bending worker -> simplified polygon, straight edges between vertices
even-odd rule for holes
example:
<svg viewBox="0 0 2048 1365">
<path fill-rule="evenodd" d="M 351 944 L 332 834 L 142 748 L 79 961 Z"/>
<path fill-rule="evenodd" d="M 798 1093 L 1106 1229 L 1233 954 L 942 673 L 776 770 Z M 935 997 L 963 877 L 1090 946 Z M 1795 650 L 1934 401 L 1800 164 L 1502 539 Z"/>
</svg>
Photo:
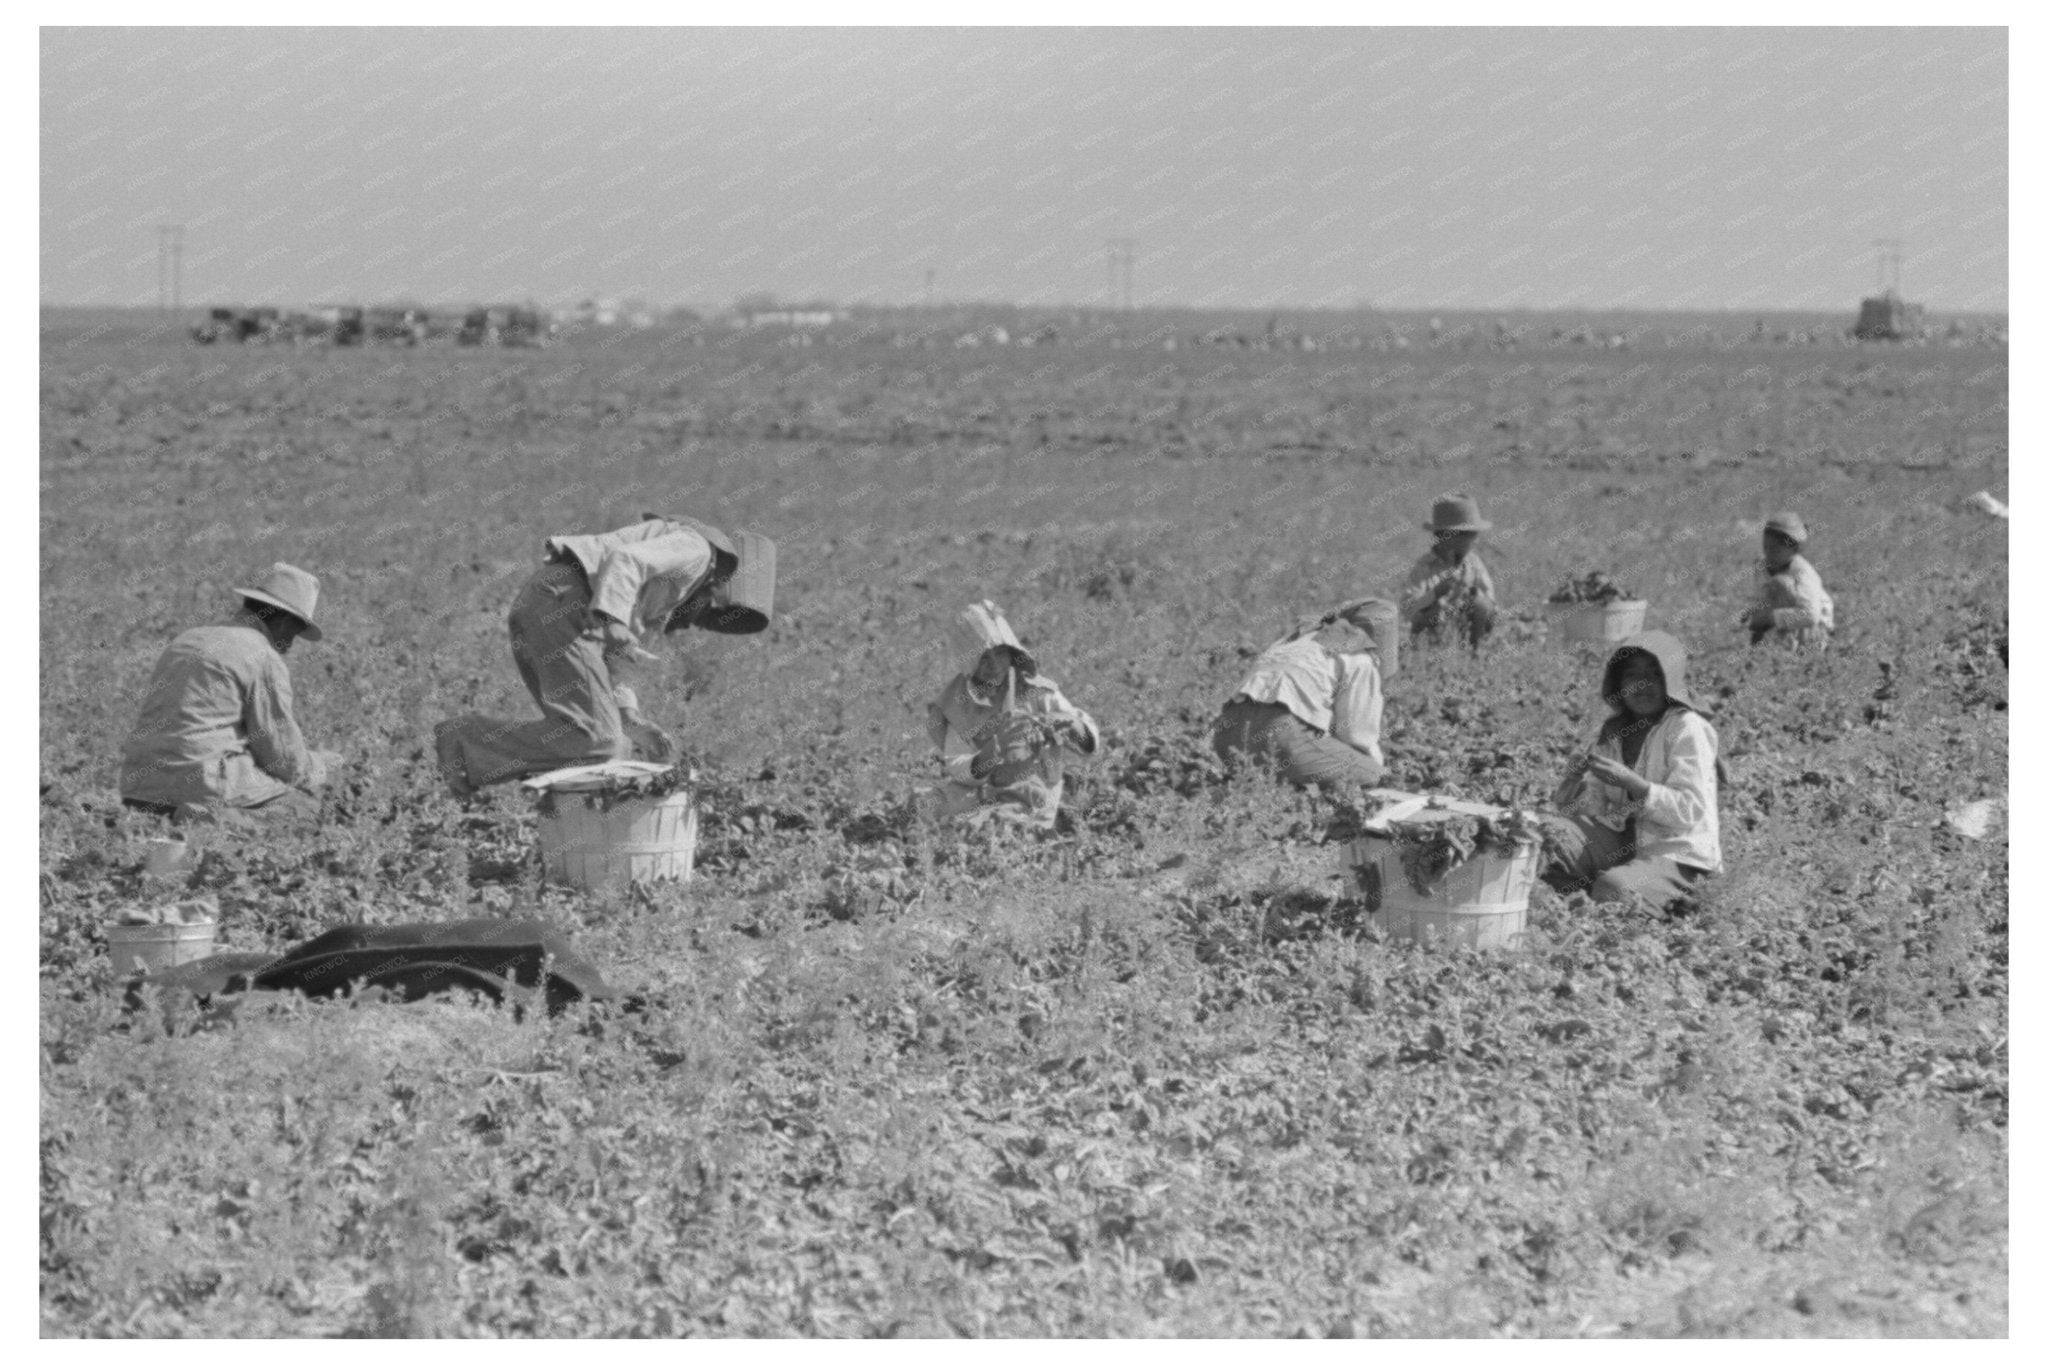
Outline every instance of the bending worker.
<svg viewBox="0 0 2048 1365">
<path fill-rule="evenodd" d="M 1375 785 L 1384 774 L 1385 763 L 1379 742 L 1384 682 L 1398 670 L 1398 616 L 1394 603 L 1367 597 L 1347 604 L 1299 628 L 1264 651 L 1222 712 L 1213 735 L 1216 754 L 1226 762 L 1265 761 L 1294 786 L 1327 788 L 1349 783 Z"/>
<path fill-rule="evenodd" d="M 647 515 L 640 523 L 605 534 L 557 536 L 546 541 L 543 562 L 521 587 L 509 617 L 512 653 L 522 681 L 543 714 L 540 720 L 518 721 L 471 715 L 444 722 L 434 732 L 440 773 L 452 792 L 463 798 L 486 786 L 557 769 L 631 757 L 666 763 L 676 756 L 671 736 L 642 716 L 636 691 L 625 681 L 638 665 L 655 659 L 645 645 L 687 627 L 735 635 L 764 631 L 773 615 L 775 543 L 751 532 L 724 533 L 694 520 Z"/>
<path fill-rule="evenodd" d="M 186 630 L 173 640 L 156 663 L 139 718 L 123 747 L 120 788 L 125 805 L 174 817 L 180 823 L 196 820 L 243 824 L 309 817 L 319 811 L 318 795 L 340 765 L 339 753 L 309 750 L 295 718 L 292 687 L 284 658 L 299 637 L 318 642 L 323 633 L 314 622 L 319 579 L 303 570 L 282 562 L 273 565 L 261 587 L 234 588 L 241 605 L 223 622 Z"/>
</svg>

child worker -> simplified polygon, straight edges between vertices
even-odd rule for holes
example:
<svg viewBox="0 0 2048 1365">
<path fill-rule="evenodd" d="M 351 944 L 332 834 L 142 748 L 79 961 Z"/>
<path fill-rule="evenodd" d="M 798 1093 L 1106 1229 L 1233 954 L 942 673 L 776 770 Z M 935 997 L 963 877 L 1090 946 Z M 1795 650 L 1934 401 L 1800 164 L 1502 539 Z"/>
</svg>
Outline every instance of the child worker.
<svg viewBox="0 0 2048 1365">
<path fill-rule="evenodd" d="M 1798 512 L 1780 511 L 1767 519 L 1762 534 L 1763 559 L 1755 602 L 1743 618 L 1752 647 L 1774 633 L 1797 644 L 1825 650 L 1834 626 L 1834 606 L 1816 570 L 1801 552 L 1808 538 L 1807 528 Z"/>
<path fill-rule="evenodd" d="M 1398 616 L 1393 602 L 1364 597 L 1304 623 L 1258 656 L 1253 668 L 1224 707 L 1214 730 L 1214 750 L 1226 764 L 1264 761 L 1293 786 L 1329 789 L 1348 784 L 1375 786 L 1386 772 L 1380 737 L 1385 682 L 1398 668 Z"/>
<path fill-rule="evenodd" d="M 1651 630 L 1621 643 L 1608 658 L 1599 692 L 1610 711 L 1591 750 L 1573 761 L 1552 800 L 1563 814 L 1547 817 L 1555 839 L 1544 879 L 1559 891 L 1589 889 L 1596 901 L 1616 901 L 1639 897 L 1659 911 L 1686 901 L 1701 880 L 1721 870 L 1718 816 L 1718 739 L 1713 726 L 1693 707 L 1685 678 L 1686 651 L 1676 637 Z"/>
<path fill-rule="evenodd" d="M 1401 613 L 1412 635 L 1436 643 L 1462 638 L 1473 650 L 1491 633 L 1497 613 L 1494 585 L 1486 567 L 1473 550 L 1481 534 L 1493 526 L 1480 515 L 1474 498 L 1458 492 L 1436 499 L 1427 528 L 1434 534 L 1434 546 L 1412 566 L 1400 595 Z"/>
<path fill-rule="evenodd" d="M 1053 829 L 1063 793 L 1065 749 L 1092 755 L 1099 745 L 1099 732 L 1093 719 L 1070 703 L 1053 680 L 1043 676 L 995 603 L 985 600 L 966 607 L 951 624 L 950 638 L 959 669 L 928 708 L 928 734 L 942 761 L 947 778 L 937 793 L 937 815 L 949 817 L 977 817 L 1039 829 Z"/>
</svg>

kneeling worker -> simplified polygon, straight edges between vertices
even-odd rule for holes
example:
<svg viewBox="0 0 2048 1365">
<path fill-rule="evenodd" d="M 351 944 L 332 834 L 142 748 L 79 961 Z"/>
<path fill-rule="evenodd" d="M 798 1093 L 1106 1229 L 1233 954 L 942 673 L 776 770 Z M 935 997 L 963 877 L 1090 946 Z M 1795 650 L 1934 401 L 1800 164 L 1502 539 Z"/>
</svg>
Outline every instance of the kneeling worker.
<svg viewBox="0 0 2048 1365">
<path fill-rule="evenodd" d="M 1226 763 L 1264 760 L 1295 786 L 1329 788 L 1347 784 L 1376 785 L 1385 773 L 1385 760 L 1379 742 L 1384 684 L 1398 669 L 1398 613 L 1393 603 L 1375 597 L 1353 601 L 1301 627 L 1264 651 L 1222 712 L 1214 732 L 1214 750 Z"/>
<path fill-rule="evenodd" d="M 1092 755 L 1100 745 L 1100 732 L 1092 717 L 1069 702 L 1055 681 L 1040 673 L 1034 656 L 1023 647 L 998 606 L 985 599 L 964 609 L 951 624 L 950 639 L 959 670 L 927 707 L 928 733 L 948 779 L 938 791 L 936 813 L 944 817 L 980 818 L 1040 829 L 1054 829 L 1064 789 L 1065 752 Z"/>
<path fill-rule="evenodd" d="M 1572 761 L 1552 800 L 1563 814 L 1546 817 L 1554 836 L 1544 880 L 1560 892 L 1587 889 L 1596 901 L 1624 901 L 1637 896 L 1661 911 L 1690 901 L 1700 882 L 1721 871 L 1718 805 L 1721 766 L 1715 729 L 1695 708 L 1686 681 L 1686 656 L 1682 642 L 1662 631 L 1649 631 L 1622 643 L 1609 655 L 1599 692 L 1609 710 L 1591 750 Z"/>
<path fill-rule="evenodd" d="M 174 639 L 157 661 L 140 715 L 123 748 L 120 791 L 127 806 L 175 817 L 180 822 L 226 819 L 230 823 L 312 816 L 319 810 L 318 794 L 339 766 L 340 754 L 308 749 L 295 718 L 292 688 L 284 657 L 298 638 L 317 642 L 323 634 L 314 622 L 319 579 L 289 564 L 276 563 L 260 587 L 235 588 L 241 606 L 224 622 L 187 630 Z"/>
<path fill-rule="evenodd" d="M 632 758 L 666 763 L 677 755 L 670 735 L 641 716 L 637 694 L 625 681 L 633 666 L 656 657 L 643 646 L 686 627 L 738 635 L 765 631 L 773 614 L 775 543 L 751 532 L 726 533 L 693 520 L 652 516 L 609 534 L 555 536 L 545 543 L 543 562 L 524 583 L 511 608 L 509 626 L 514 665 L 543 718 L 524 722 L 472 715 L 440 723 L 434 733 L 442 778 L 459 798 L 491 785 L 562 768 Z"/>
</svg>

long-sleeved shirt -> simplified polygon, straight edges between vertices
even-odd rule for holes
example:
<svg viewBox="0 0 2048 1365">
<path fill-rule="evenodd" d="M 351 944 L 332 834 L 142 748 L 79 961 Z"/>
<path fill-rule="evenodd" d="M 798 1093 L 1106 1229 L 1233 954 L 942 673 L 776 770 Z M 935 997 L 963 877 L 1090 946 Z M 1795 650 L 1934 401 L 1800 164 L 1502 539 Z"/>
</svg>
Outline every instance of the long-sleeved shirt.
<svg viewBox="0 0 2048 1365">
<path fill-rule="evenodd" d="M 1464 597 L 1491 605 L 1494 601 L 1495 589 L 1488 570 L 1476 554 L 1468 552 L 1463 559 L 1454 563 L 1445 561 L 1433 547 L 1411 567 L 1400 596 L 1400 607 L 1404 621 L 1413 626 L 1418 615 L 1446 597 Z"/>
<path fill-rule="evenodd" d="M 1755 605 L 1771 610 L 1773 629 L 1803 644 L 1825 645 L 1834 627 L 1834 607 L 1817 571 L 1802 555 L 1795 554 L 1785 569 L 1774 573 L 1766 566 L 1760 566 Z"/>
<path fill-rule="evenodd" d="M 1263 652 L 1235 694 L 1253 702 L 1281 704 L 1310 728 L 1333 737 L 1384 764 L 1379 737 L 1385 695 L 1377 662 L 1371 652 L 1337 653 L 1309 635 L 1279 642 Z"/>
<path fill-rule="evenodd" d="M 1685 706 L 1671 705 L 1645 737 L 1631 769 L 1651 785 L 1640 800 L 1591 777 L 1582 777 L 1566 808 L 1620 832 L 1631 818 L 1637 822 L 1636 858 L 1666 858 L 1713 873 L 1721 870 L 1716 762 L 1719 740 L 1710 722 Z M 1597 743 L 1593 752 L 1622 762 L 1621 739 L 1617 736 Z"/>
<path fill-rule="evenodd" d="M 1040 674 L 1014 681 L 1014 689 L 1002 685 L 986 694 L 974 687 L 968 673 L 956 674 L 927 709 L 928 735 L 941 754 L 949 783 L 964 796 L 970 794 L 981 804 L 1001 800 L 1021 806 L 1047 825 L 1056 815 L 1063 791 L 1066 746 L 1091 755 L 1099 745 L 1099 731 L 1093 719 L 1066 699 L 1056 683 Z M 1036 744 L 1028 728 L 1040 719 L 1065 719 L 1075 728 L 1060 744 Z M 980 779 L 972 773 L 974 759 L 985 752 L 997 760 Z"/>
<path fill-rule="evenodd" d="M 672 612 L 701 584 L 713 567 L 715 556 L 709 541 L 695 530 L 658 518 L 652 518 L 605 534 L 556 536 L 545 542 L 549 560 L 570 560 L 581 566 L 591 589 L 591 611 L 626 626 L 640 645 L 659 639 Z M 621 679 L 631 668 L 625 648 L 606 650 L 617 702 L 624 711 L 638 712 L 637 693 Z"/>
<path fill-rule="evenodd" d="M 123 798 L 174 806 L 190 804 L 245 807 L 261 804 L 293 788 L 314 792 L 326 780 L 320 762 L 307 747 L 294 716 L 293 695 L 287 666 L 252 613 L 238 612 L 222 623 L 184 631 L 167 647 L 155 666 L 137 723 L 123 747 L 120 787 Z"/>
</svg>

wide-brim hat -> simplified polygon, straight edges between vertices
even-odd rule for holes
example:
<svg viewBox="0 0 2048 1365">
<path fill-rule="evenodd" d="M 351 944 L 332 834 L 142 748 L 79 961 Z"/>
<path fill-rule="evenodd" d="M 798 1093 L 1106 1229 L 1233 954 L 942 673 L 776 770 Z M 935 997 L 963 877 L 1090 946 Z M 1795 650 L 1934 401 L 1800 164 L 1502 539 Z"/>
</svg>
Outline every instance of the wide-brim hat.
<svg viewBox="0 0 2048 1365">
<path fill-rule="evenodd" d="M 1399 610 L 1395 603 L 1382 598 L 1369 597 L 1350 601 L 1337 608 L 1333 615 L 1353 625 L 1369 637 L 1378 656 L 1382 677 L 1391 677 L 1399 668 Z"/>
<path fill-rule="evenodd" d="M 749 531 L 735 531 L 729 538 L 737 563 L 726 585 L 725 604 L 702 613 L 695 622 L 696 628 L 724 634 L 742 635 L 762 632 L 772 623 L 777 565 L 776 543 L 766 537 Z"/>
<path fill-rule="evenodd" d="M 323 639 L 323 631 L 314 623 L 320 582 L 315 575 L 284 562 L 275 562 L 261 587 L 235 587 L 230 589 L 242 598 L 257 601 L 289 613 L 303 623 L 302 638 L 315 642 Z"/>
<path fill-rule="evenodd" d="M 1771 515 L 1764 524 L 1764 531 L 1775 531 L 1797 544 L 1804 545 L 1808 539 L 1808 532 L 1802 517 L 1798 513 L 1790 511 L 1780 511 Z"/>
<path fill-rule="evenodd" d="M 1480 532 L 1491 529 L 1492 523 L 1480 516 L 1475 499 L 1465 493 L 1444 495 L 1434 502 L 1430 520 L 1425 527 L 1437 533 Z"/>
<path fill-rule="evenodd" d="M 963 609 L 949 624 L 949 643 L 959 672 L 972 673 L 988 649 L 1004 647 L 1012 651 L 1015 661 L 1027 676 L 1037 673 L 1036 660 L 1022 645 L 998 605 L 985 599 Z"/>
</svg>

